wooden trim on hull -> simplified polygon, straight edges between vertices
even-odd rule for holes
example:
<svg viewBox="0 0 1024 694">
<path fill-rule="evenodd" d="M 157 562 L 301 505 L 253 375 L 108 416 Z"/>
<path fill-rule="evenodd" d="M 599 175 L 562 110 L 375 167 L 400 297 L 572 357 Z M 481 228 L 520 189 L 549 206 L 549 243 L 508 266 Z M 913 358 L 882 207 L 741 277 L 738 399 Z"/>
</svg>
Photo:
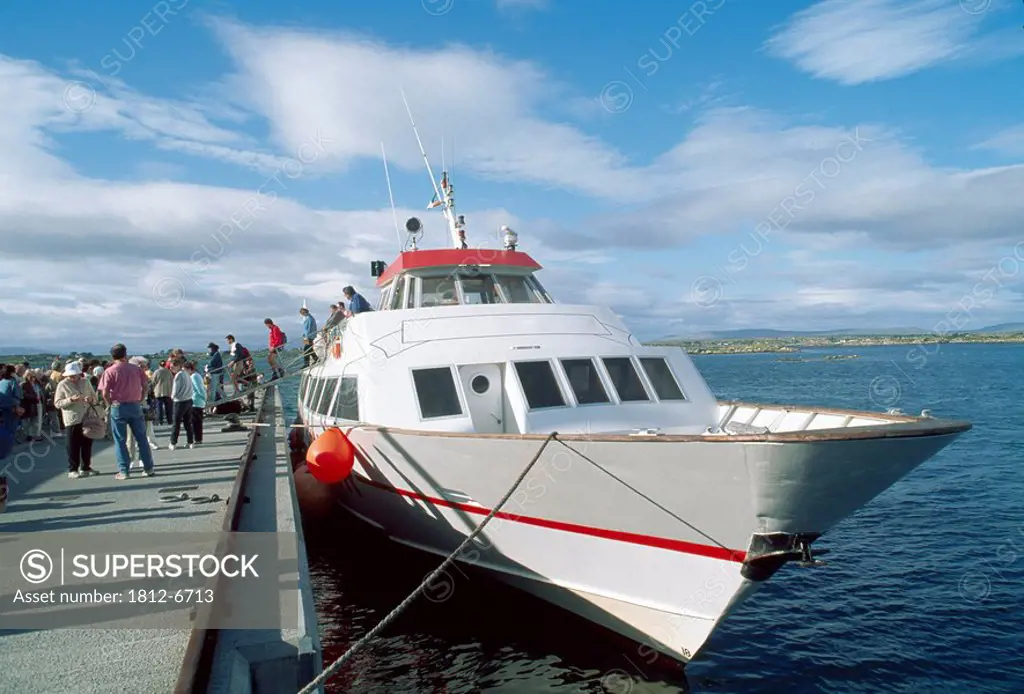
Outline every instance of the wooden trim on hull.
<svg viewBox="0 0 1024 694">
<path fill-rule="evenodd" d="M 718 406 L 734 407 L 759 408 L 773 410 L 785 410 L 795 412 L 812 412 L 825 415 L 851 416 L 861 418 L 881 419 L 896 423 L 924 421 L 930 420 L 916 416 L 903 414 L 898 415 L 881 412 L 865 411 L 841 408 L 834 408 L 802 405 L 774 403 L 770 404 L 741 401 L 718 401 Z"/>
<path fill-rule="evenodd" d="M 893 416 L 861 411 L 845 410 L 811 410 L 807 408 L 792 408 L 796 411 L 814 411 L 823 413 L 891 420 L 889 424 L 758 434 L 659 434 L 655 435 L 591 434 L 559 433 L 558 439 L 567 442 L 578 441 L 582 442 L 709 443 L 798 443 L 929 437 L 959 434 L 971 429 L 973 425 L 968 421 Z M 355 429 L 393 434 L 461 439 L 543 441 L 549 433 L 512 434 L 502 433 L 451 432 L 381 426 L 371 424 L 342 422 L 335 425 L 346 431 Z M 774 409 L 788 409 L 780 406 L 770 406 Z"/>
</svg>

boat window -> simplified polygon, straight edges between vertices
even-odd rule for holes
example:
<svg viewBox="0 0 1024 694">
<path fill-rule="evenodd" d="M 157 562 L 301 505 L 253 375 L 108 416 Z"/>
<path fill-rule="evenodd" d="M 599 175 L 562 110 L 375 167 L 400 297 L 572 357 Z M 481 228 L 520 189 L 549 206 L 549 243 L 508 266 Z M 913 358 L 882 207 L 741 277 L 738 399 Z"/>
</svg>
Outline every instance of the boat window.
<svg viewBox="0 0 1024 694">
<path fill-rule="evenodd" d="M 378 304 L 377 310 L 387 310 L 390 306 L 391 293 L 394 283 L 390 283 L 382 289 Z"/>
<path fill-rule="evenodd" d="M 325 386 L 315 411 L 323 415 L 329 415 L 331 402 L 335 391 L 338 379 L 336 378 L 328 378 L 323 380 L 325 381 Z"/>
<path fill-rule="evenodd" d="M 496 275 L 495 279 L 500 287 L 505 297 L 509 303 L 541 303 L 541 300 L 528 284 L 526 277 L 519 275 Z"/>
<path fill-rule="evenodd" d="M 392 294 L 390 305 L 392 309 L 400 309 L 404 307 L 406 302 L 406 277 L 401 277 L 396 280 L 396 286 Z"/>
<path fill-rule="evenodd" d="M 413 277 L 409 277 L 407 295 L 405 300 L 404 307 L 408 309 L 416 306 L 415 299 L 416 301 L 416 288 L 420 278 Z"/>
<path fill-rule="evenodd" d="M 602 382 L 596 366 L 592 359 L 563 359 L 561 362 L 578 404 L 609 403 L 609 397 Z"/>
<path fill-rule="evenodd" d="M 299 393 L 299 401 L 302 402 L 304 401 L 307 389 L 309 383 L 310 377 L 308 373 L 303 373 L 300 380 Z"/>
<path fill-rule="evenodd" d="M 307 391 L 305 402 L 306 407 L 311 410 L 314 409 L 315 398 L 317 397 L 319 388 L 322 382 L 320 378 L 311 378 Z"/>
<path fill-rule="evenodd" d="M 618 357 L 614 358 L 606 358 L 602 360 L 609 374 L 611 380 L 622 402 L 648 401 L 649 397 L 632 362 L 629 357 Z"/>
<path fill-rule="evenodd" d="M 320 406 L 319 404 L 322 398 L 327 385 L 327 379 L 322 378 L 317 381 L 317 387 L 313 394 L 310 404 L 310 409 L 316 413 L 320 413 Z"/>
<path fill-rule="evenodd" d="M 553 371 L 551 364 L 547 361 L 534 361 L 530 362 L 515 362 L 514 365 L 530 409 L 535 409 L 565 406 L 566 402 Z"/>
<path fill-rule="evenodd" d="M 488 274 L 477 274 L 472 276 L 462 275 L 459 278 L 465 303 L 474 305 L 479 304 L 493 304 L 500 303 L 495 287 L 494 278 Z"/>
<path fill-rule="evenodd" d="M 420 305 L 424 307 L 455 305 L 459 304 L 454 281 L 451 277 L 425 277 L 420 279 L 421 285 L 421 296 Z"/>
<path fill-rule="evenodd" d="M 412 372 L 422 419 L 459 415 L 463 414 L 455 384 L 453 372 L 450 367 L 416 369 Z"/>
<path fill-rule="evenodd" d="M 531 275 L 529 281 L 540 296 L 543 303 L 554 303 L 551 297 L 543 286 L 536 277 Z"/>
<path fill-rule="evenodd" d="M 338 419 L 354 421 L 359 421 L 359 411 L 358 396 L 357 377 L 341 377 L 340 389 L 333 408 L 333 416 Z"/>
<path fill-rule="evenodd" d="M 665 359 L 660 357 L 641 357 L 639 360 L 655 392 L 660 400 L 682 400 L 686 399 L 681 389 Z"/>
</svg>

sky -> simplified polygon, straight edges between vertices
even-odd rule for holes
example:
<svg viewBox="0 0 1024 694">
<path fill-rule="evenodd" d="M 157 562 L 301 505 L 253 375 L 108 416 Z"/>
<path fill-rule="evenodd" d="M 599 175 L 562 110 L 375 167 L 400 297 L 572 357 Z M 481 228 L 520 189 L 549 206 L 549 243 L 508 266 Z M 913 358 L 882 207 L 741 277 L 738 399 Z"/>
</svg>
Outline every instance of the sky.
<svg viewBox="0 0 1024 694">
<path fill-rule="evenodd" d="M 98 350 L 122 340 L 133 350 L 198 349 L 230 332 L 254 344 L 266 340 L 265 316 L 298 335 L 303 300 L 321 322 L 346 284 L 377 300 L 369 262 L 394 260 L 399 248 L 380 151 L 385 147 L 399 221 L 415 214 L 427 227 L 420 247 L 449 244 L 441 214 L 425 210 L 433 191 L 401 98 L 404 90 L 435 172 L 448 165 L 471 246 L 495 247 L 502 223 L 518 231 L 521 248 L 545 267 L 538 275 L 557 302 L 611 306 L 642 339 L 742 328 L 817 330 L 864 327 L 975 328 L 1020 319 L 1024 262 L 1024 97 L 1024 6 L 1014 0 L 653 1 L 629 5 L 618 0 L 401 0 L 290 3 L 175 0 L 90 4 L 47 0 L 0 7 L 0 346 Z"/>
</svg>

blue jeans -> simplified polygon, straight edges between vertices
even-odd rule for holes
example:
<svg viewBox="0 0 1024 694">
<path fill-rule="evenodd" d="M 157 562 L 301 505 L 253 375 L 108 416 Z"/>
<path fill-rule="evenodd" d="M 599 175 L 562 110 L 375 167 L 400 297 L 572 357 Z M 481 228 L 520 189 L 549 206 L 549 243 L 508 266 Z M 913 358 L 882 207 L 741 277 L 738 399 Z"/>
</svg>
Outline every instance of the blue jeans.
<svg viewBox="0 0 1024 694">
<path fill-rule="evenodd" d="M 118 468 L 121 473 L 128 474 L 130 461 L 127 444 L 127 433 L 129 426 L 138 444 L 139 451 L 145 471 L 152 471 L 154 466 L 152 451 L 148 443 L 145 419 L 141 405 L 136 403 L 115 405 L 111 409 L 111 422 Z"/>
</svg>

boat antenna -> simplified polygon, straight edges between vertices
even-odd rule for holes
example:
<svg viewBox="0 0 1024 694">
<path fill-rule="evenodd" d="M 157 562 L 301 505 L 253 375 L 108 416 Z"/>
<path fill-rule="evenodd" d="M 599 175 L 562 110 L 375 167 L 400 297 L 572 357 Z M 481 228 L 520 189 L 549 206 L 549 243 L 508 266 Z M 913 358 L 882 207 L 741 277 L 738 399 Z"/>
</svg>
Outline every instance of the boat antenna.
<svg viewBox="0 0 1024 694">
<path fill-rule="evenodd" d="M 454 247 L 461 248 L 461 244 L 456 227 L 455 220 L 451 211 L 452 203 L 450 189 L 443 195 L 440 189 L 431 169 L 426 153 L 405 94 L 404 89 L 400 88 L 401 95 L 411 124 L 434 190 L 436 198 L 440 203 L 447 222 Z"/>
<path fill-rule="evenodd" d="M 387 163 L 385 150 L 383 141 L 381 143 L 381 148 L 385 174 L 388 189 L 390 204 L 400 252 L 404 249 L 404 244 L 402 238 L 401 231 L 398 222 Z"/>
</svg>

